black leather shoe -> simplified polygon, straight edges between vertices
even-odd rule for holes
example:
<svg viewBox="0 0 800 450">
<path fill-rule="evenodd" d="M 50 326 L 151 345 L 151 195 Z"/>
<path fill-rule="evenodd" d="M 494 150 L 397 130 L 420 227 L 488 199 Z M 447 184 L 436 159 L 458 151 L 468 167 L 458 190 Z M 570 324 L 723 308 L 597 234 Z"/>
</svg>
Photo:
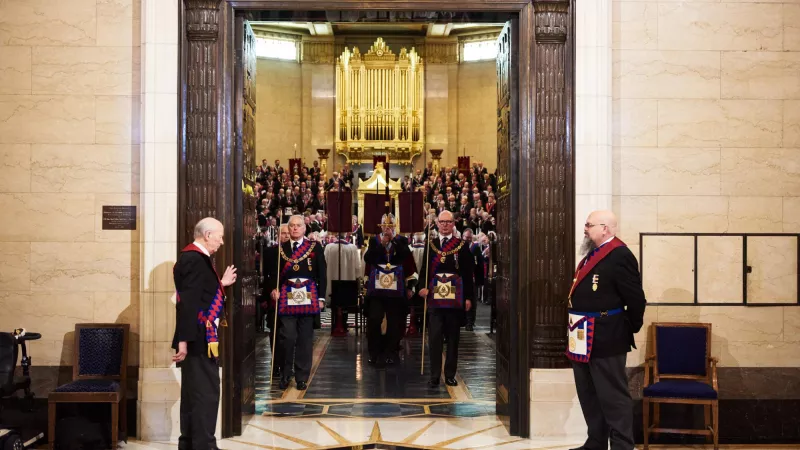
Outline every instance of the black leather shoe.
<svg viewBox="0 0 800 450">
<path fill-rule="evenodd" d="M 451 378 L 447 378 L 445 379 L 445 383 L 449 386 L 457 386 L 458 384 L 457 380 L 453 377 Z"/>
<path fill-rule="evenodd" d="M 433 378 L 429 380 L 428 385 L 430 387 L 438 387 L 440 383 L 440 381 L 438 378 L 434 379 Z"/>
<path fill-rule="evenodd" d="M 299 381 L 301 382 L 297 382 L 297 389 L 303 391 L 307 389 L 307 382 L 303 381 Z"/>
<path fill-rule="evenodd" d="M 472 324 L 467 324 L 465 328 L 466 331 L 474 331 L 474 328 Z"/>
<path fill-rule="evenodd" d="M 395 363 L 395 362 L 394 358 L 390 356 L 385 358 L 385 363 L 390 365 Z"/>
<path fill-rule="evenodd" d="M 291 380 L 287 377 L 284 377 L 280 379 L 279 387 L 282 391 L 283 390 L 287 389 L 289 385 Z"/>
</svg>

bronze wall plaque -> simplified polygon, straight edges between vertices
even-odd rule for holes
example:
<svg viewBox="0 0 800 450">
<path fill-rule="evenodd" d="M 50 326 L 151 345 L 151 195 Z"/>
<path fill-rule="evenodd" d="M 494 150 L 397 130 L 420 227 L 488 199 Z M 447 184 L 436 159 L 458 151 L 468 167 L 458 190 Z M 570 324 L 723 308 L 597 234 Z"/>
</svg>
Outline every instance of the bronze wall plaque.
<svg viewBox="0 0 800 450">
<path fill-rule="evenodd" d="M 136 206 L 102 206 L 102 230 L 136 230 Z"/>
</svg>

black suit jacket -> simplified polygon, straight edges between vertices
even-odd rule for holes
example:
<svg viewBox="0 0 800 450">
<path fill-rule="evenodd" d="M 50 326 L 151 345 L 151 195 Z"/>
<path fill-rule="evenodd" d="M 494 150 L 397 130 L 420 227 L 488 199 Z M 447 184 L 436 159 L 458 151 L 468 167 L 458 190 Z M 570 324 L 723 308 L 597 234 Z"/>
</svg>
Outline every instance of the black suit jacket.
<svg viewBox="0 0 800 450">
<path fill-rule="evenodd" d="M 174 281 L 180 301 L 176 305 L 176 325 L 172 345 L 177 351 L 179 342 L 186 342 L 205 341 L 205 325 L 198 323 L 197 312 L 208 310 L 219 286 L 219 280 L 209 257 L 204 254 L 194 251 L 187 251 L 181 253 L 173 270 Z"/>
<path fill-rule="evenodd" d="M 637 260 L 628 247 L 622 246 L 614 249 L 594 266 L 574 289 L 572 296 L 572 310 L 579 312 L 595 312 L 606 311 L 624 307 L 627 310 L 620 314 L 595 319 L 595 333 L 592 351 L 592 359 L 618 355 L 629 352 L 631 347 L 635 347 L 634 336 L 642 327 L 646 302 Z M 596 274 L 597 290 L 592 289 L 592 280 Z"/>
</svg>

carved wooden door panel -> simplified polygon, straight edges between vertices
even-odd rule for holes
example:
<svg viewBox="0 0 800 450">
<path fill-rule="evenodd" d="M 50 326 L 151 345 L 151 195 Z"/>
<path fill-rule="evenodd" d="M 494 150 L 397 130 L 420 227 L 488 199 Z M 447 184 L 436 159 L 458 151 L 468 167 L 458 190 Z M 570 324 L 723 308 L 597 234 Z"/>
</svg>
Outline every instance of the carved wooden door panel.
<svg viewBox="0 0 800 450">
<path fill-rule="evenodd" d="M 519 400 L 518 389 L 527 389 L 525 380 L 520 380 L 517 354 L 520 349 L 518 343 L 520 321 L 516 317 L 516 295 L 518 275 L 516 265 L 518 251 L 515 221 L 518 216 L 517 198 L 519 149 L 518 126 L 519 119 L 517 83 L 518 77 L 517 19 L 506 24 L 498 39 L 497 75 L 497 242 L 493 245 L 494 259 L 497 269 L 495 281 L 496 311 L 496 406 L 498 415 L 511 434 L 519 434 Z"/>
<path fill-rule="evenodd" d="M 256 173 L 255 151 L 256 113 L 256 71 L 255 36 L 248 22 L 238 15 L 235 21 L 236 41 L 234 95 L 236 119 L 233 176 L 234 215 L 236 220 L 236 228 L 234 234 L 234 259 L 237 263 L 238 280 L 235 286 L 232 331 L 234 337 L 233 360 L 228 375 L 233 380 L 231 408 L 233 413 L 232 429 L 233 435 L 241 435 L 242 417 L 255 412 L 255 350 L 256 328 L 256 300 L 258 284 L 258 274 L 256 269 L 257 195 L 255 191 Z"/>
</svg>

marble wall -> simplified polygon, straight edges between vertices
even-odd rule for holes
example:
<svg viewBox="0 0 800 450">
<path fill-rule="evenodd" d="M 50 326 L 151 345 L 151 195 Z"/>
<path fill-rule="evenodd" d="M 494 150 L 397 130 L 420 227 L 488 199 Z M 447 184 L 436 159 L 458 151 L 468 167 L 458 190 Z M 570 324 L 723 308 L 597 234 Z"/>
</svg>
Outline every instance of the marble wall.
<svg viewBox="0 0 800 450">
<path fill-rule="evenodd" d="M 497 164 L 497 83 L 496 60 L 489 61 L 469 62 L 462 63 L 458 67 L 458 154 L 465 154 L 471 157 L 471 162 L 482 161 L 489 172 L 495 171 Z M 457 164 L 456 155 L 451 164 Z"/>
<path fill-rule="evenodd" d="M 635 1 L 614 0 L 612 15 L 612 182 L 612 205 L 620 220 L 620 235 L 638 256 L 641 249 L 645 290 L 650 302 L 681 304 L 691 302 L 729 304 L 733 306 L 661 306 L 648 308 L 648 321 L 712 321 L 714 328 L 714 350 L 723 366 L 795 366 L 800 358 L 793 332 L 796 306 L 749 308 L 741 306 L 744 294 L 743 277 L 747 276 L 747 303 L 797 304 L 798 239 L 794 237 L 749 237 L 745 255 L 743 237 L 718 237 L 644 237 L 642 250 L 639 241 L 641 232 L 690 233 L 800 233 L 800 48 L 797 21 L 800 15 L 798 2 L 731 0 L 713 2 Z M 752 273 L 743 276 L 743 263 L 752 267 Z M 696 254 L 698 283 L 693 286 Z M 636 336 L 644 345 L 647 336 Z"/>
<path fill-rule="evenodd" d="M 43 339 L 28 344 L 36 366 L 71 366 L 75 323 L 93 322 L 130 323 L 131 335 L 129 365 L 139 365 L 141 244 L 144 236 L 141 219 L 135 231 L 102 230 L 102 206 L 107 205 L 135 205 L 141 210 L 141 96 L 143 81 L 141 75 L 141 6 L 139 0 L 67 0 L 56 2 L 37 0 L 8 0 L 0 2 L 0 205 L 0 310 L 0 330 L 7 331 L 20 326 L 43 334 Z M 164 133 L 176 134 L 175 120 L 162 124 Z"/>
<path fill-rule="evenodd" d="M 302 130 L 303 120 L 302 107 L 303 103 L 302 78 L 301 65 L 296 62 L 259 58 L 256 71 L 256 157 L 258 162 L 265 158 L 273 165 L 275 159 L 281 159 L 283 166 L 288 166 L 288 159 L 294 157 L 294 147 L 296 144 L 298 154 L 302 152 L 303 140 Z"/>
</svg>

